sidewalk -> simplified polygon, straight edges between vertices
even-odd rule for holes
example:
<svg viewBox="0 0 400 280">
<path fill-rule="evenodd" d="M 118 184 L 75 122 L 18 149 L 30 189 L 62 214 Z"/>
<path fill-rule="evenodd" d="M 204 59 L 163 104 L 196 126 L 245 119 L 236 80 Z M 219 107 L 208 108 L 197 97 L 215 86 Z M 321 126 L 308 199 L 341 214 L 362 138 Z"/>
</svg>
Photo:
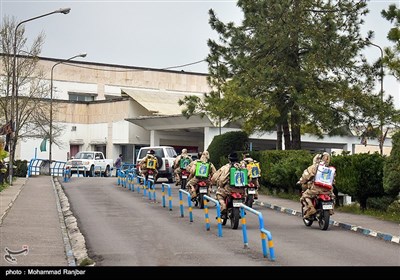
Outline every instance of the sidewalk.
<svg viewBox="0 0 400 280">
<path fill-rule="evenodd" d="M 0 266 L 10 266 L 14 265 L 23 266 L 68 266 L 68 262 L 65 250 L 64 242 L 66 235 L 63 233 L 60 213 L 57 198 L 50 176 L 40 176 L 27 179 L 25 178 L 17 178 L 13 185 L 0 192 L 0 250 L 1 254 L 0 259 Z M 7 254 L 6 248 L 12 252 Z"/>
<path fill-rule="evenodd" d="M 0 266 L 9 266 L 13 265 L 24 266 L 72 266 L 76 265 L 66 254 L 66 243 L 70 241 L 64 229 L 65 225 L 53 184 L 49 176 L 38 176 L 29 178 L 18 178 L 12 186 L 0 192 Z M 331 218 L 333 225 L 348 230 L 354 231 L 354 234 L 363 234 L 390 242 L 399 245 L 400 225 L 392 222 L 383 221 L 367 216 L 336 212 Z M 259 200 L 255 202 L 256 207 L 265 207 L 291 215 L 299 216 L 299 223 L 302 223 L 301 219 L 300 204 L 294 201 L 263 195 L 259 195 Z M 6 248 L 19 254 L 12 255 L 15 260 L 13 264 L 11 257 L 6 258 Z M 29 250 L 25 252 L 26 244 Z"/>
</svg>

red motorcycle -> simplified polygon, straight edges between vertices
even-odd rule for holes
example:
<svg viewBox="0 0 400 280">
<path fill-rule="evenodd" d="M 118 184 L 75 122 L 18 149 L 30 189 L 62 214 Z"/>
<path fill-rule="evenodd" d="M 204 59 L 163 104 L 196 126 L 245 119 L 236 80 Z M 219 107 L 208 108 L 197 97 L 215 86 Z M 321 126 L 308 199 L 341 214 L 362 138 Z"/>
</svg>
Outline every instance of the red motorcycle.
<svg viewBox="0 0 400 280">
<path fill-rule="evenodd" d="M 254 198 L 256 194 L 257 187 L 251 180 L 250 183 L 247 185 L 246 190 L 245 205 L 249 206 L 251 209 L 254 202 Z"/>
<path fill-rule="evenodd" d="M 197 184 L 196 183 L 195 188 L 197 196 L 194 198 L 193 199 L 194 202 L 196 207 L 198 206 L 200 209 L 204 209 L 204 195 L 209 195 L 209 188 L 210 184 L 209 180 L 199 180 Z"/>
<path fill-rule="evenodd" d="M 181 189 L 185 190 L 186 188 L 188 178 L 190 173 L 185 169 L 184 168 L 180 174 Z"/>
<path fill-rule="evenodd" d="M 304 218 L 304 214 L 305 214 L 304 210 L 307 206 L 302 203 L 302 213 L 303 221 L 306 226 L 310 226 L 312 225 L 314 221 L 318 221 L 319 226 L 321 230 L 327 230 L 329 226 L 330 218 L 333 212 L 334 206 L 334 201 L 330 195 L 326 194 L 320 194 L 315 197 L 312 198 L 312 202 L 316 210 L 316 213 L 312 215 L 307 218 Z"/>
<path fill-rule="evenodd" d="M 240 211 L 240 207 L 245 201 L 245 187 L 231 187 L 231 194 L 226 197 L 225 201 L 227 209 L 227 215 L 223 217 L 222 218 L 222 225 L 226 224 L 228 217 L 230 220 L 232 230 L 233 229 L 237 229 L 239 224 L 239 220 L 241 219 Z"/>
<path fill-rule="evenodd" d="M 149 179 L 154 181 L 155 184 L 156 180 L 157 180 L 155 171 L 152 169 L 148 169 L 147 173 L 145 177 L 147 183 L 147 179 L 148 181 Z"/>
</svg>

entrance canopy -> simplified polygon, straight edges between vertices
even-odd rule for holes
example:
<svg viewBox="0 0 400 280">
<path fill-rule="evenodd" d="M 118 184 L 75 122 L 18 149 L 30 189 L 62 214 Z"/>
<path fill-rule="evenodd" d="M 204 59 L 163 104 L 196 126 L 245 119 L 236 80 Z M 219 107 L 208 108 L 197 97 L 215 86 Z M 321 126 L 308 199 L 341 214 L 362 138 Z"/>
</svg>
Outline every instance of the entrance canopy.
<svg viewBox="0 0 400 280">
<path fill-rule="evenodd" d="M 181 115 L 159 116 L 140 116 L 132 118 L 127 118 L 125 120 L 135 124 L 144 128 L 148 130 L 183 130 L 187 132 L 201 131 L 202 133 L 204 127 L 214 127 L 213 122 L 206 116 L 202 117 L 195 115 L 188 118 L 180 114 Z"/>
<path fill-rule="evenodd" d="M 164 90 L 130 89 L 121 89 L 121 96 L 128 96 L 138 103 L 147 110 L 153 115 L 172 115 L 181 114 L 182 108 L 178 103 L 180 99 L 182 99 L 186 96 L 192 95 L 197 96 L 200 98 L 204 97 L 204 93 L 184 92 L 186 93 L 173 91 Z"/>
</svg>

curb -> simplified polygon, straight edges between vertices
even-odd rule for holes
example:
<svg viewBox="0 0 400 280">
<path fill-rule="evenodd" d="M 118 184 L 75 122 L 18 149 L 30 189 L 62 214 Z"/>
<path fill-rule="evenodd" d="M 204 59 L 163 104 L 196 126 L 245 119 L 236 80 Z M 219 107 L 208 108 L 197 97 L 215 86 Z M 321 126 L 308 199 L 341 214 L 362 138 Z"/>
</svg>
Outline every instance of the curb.
<svg viewBox="0 0 400 280">
<path fill-rule="evenodd" d="M 85 239 L 78 227 L 77 219 L 74 216 L 70 208 L 70 205 L 68 199 L 63 190 L 60 180 L 61 177 L 53 177 L 52 181 L 55 192 L 56 191 L 58 208 L 60 220 L 60 223 L 62 228 L 66 254 L 69 259 L 70 266 L 95 266 L 95 262 L 89 258 L 87 251 Z M 85 264 L 82 263 L 89 263 Z"/>
<path fill-rule="evenodd" d="M 395 236 L 391 234 L 386 233 L 382 233 L 371 229 L 368 229 L 355 225 L 348 224 L 337 221 L 330 219 L 330 225 L 336 226 L 344 229 L 360 233 L 364 235 L 373 237 L 398 244 L 400 244 L 400 236 Z M 255 201 L 254 204 L 277 211 L 285 213 L 291 215 L 302 217 L 302 213 L 299 211 L 271 204 L 258 201 Z"/>
<path fill-rule="evenodd" d="M 25 185 L 26 180 L 22 185 L 20 189 L 11 201 L 0 218 L 0 227 L 2 224 L 4 219 L 7 215 L 8 213 L 15 201 L 18 197 L 20 193 L 25 186 Z"/>
<path fill-rule="evenodd" d="M 77 266 L 73 253 L 71 244 L 69 236 L 67 231 L 63 213 L 61 207 L 60 198 L 54 182 L 53 176 L 51 176 L 51 182 L 56 198 L 56 205 L 60 224 L 61 228 L 64 246 L 69 267 L 70 266 Z"/>
</svg>

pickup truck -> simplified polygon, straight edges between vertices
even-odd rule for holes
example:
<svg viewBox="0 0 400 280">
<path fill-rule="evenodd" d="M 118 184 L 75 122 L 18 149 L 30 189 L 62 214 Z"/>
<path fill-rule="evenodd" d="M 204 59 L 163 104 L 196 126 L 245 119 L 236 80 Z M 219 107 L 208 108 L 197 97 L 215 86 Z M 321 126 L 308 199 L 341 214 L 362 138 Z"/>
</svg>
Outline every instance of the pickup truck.
<svg viewBox="0 0 400 280">
<path fill-rule="evenodd" d="M 81 174 L 88 177 L 93 177 L 97 175 L 107 177 L 111 176 L 111 172 L 113 168 L 114 164 L 113 159 L 106 159 L 102 152 L 94 151 L 80 151 L 70 160 L 66 162 L 65 168 L 70 170 L 69 174 Z"/>
</svg>

